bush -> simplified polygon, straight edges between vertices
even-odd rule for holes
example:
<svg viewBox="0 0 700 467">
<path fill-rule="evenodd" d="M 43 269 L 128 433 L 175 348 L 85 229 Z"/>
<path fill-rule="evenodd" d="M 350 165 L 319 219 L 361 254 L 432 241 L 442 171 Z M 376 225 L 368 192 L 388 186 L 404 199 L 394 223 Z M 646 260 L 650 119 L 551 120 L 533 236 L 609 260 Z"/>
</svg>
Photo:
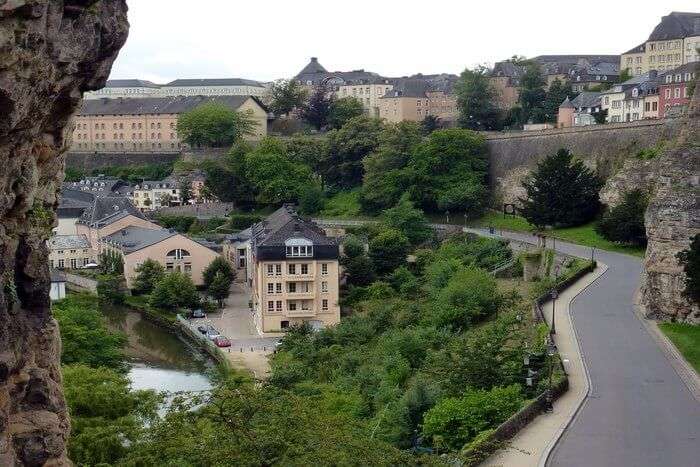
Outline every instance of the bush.
<svg viewBox="0 0 700 467">
<path fill-rule="evenodd" d="M 189 231 L 193 224 L 195 224 L 197 221 L 196 217 L 192 216 L 174 215 L 159 215 L 157 218 L 158 223 L 164 227 L 170 229 L 170 228 L 174 229 L 180 233 L 185 233 Z"/>
<path fill-rule="evenodd" d="M 124 294 L 122 290 L 122 276 L 110 274 L 103 274 L 98 276 L 97 292 L 99 299 L 107 303 L 116 304 L 122 304 L 124 301 Z"/>
<path fill-rule="evenodd" d="M 395 229 L 386 229 L 379 232 L 369 243 L 369 254 L 376 272 L 381 275 L 388 274 L 401 265 L 405 263 L 410 247 L 409 239 L 402 233 Z"/>
<path fill-rule="evenodd" d="M 323 191 L 320 187 L 314 184 L 310 184 L 302 188 L 299 199 L 299 210 L 301 214 L 308 215 L 314 215 L 318 213 L 323 209 L 325 200 Z"/>
<path fill-rule="evenodd" d="M 256 223 L 260 222 L 263 218 L 262 216 L 255 214 L 238 213 L 234 213 L 229 216 L 230 218 L 230 224 L 231 228 L 239 230 L 243 230 L 247 228 Z"/>
<path fill-rule="evenodd" d="M 466 328 L 472 323 L 480 320 L 494 313 L 497 309 L 499 302 L 499 298 L 495 279 L 485 271 L 474 268 L 460 269 L 450 278 L 446 286 L 438 292 L 435 307 L 434 321 L 437 326 L 449 326 L 455 329 Z"/>
<path fill-rule="evenodd" d="M 521 395 L 519 386 L 513 385 L 506 387 L 496 387 L 488 391 L 484 390 L 468 390 L 463 397 L 443 399 L 424 415 L 423 434 L 433 439 L 433 443 L 457 450 L 474 439 L 477 435 L 487 429 L 492 428 L 505 421 L 521 407 L 524 401 Z"/>
<path fill-rule="evenodd" d="M 150 293 L 158 282 L 162 279 L 165 273 L 164 267 L 161 264 L 150 258 L 136 268 L 137 275 L 134 281 L 133 288 L 140 293 Z"/>
<path fill-rule="evenodd" d="M 646 245 L 647 241 L 644 217 L 648 202 L 647 196 L 640 189 L 634 189 L 624 194 L 622 202 L 606 212 L 596 226 L 596 231 L 605 238 L 611 241 L 641 246 Z"/>
<path fill-rule="evenodd" d="M 190 277 L 182 273 L 174 272 L 165 275 L 156 285 L 151 295 L 149 303 L 153 307 L 171 311 L 176 311 L 180 308 L 195 308 L 199 306 L 200 298 L 195 286 Z"/>
</svg>

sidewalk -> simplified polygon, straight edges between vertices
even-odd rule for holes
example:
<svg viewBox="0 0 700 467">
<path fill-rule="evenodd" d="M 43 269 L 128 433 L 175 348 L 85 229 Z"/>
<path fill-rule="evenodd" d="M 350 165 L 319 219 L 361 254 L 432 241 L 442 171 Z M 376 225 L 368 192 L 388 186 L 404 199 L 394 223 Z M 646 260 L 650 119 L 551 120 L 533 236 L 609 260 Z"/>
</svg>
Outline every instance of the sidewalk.
<svg viewBox="0 0 700 467">
<path fill-rule="evenodd" d="M 513 467 L 543 466 L 549 453 L 578 410 L 585 398 L 589 388 L 589 384 L 584 362 L 581 356 L 576 334 L 570 318 L 570 305 L 579 293 L 606 272 L 607 266 L 599 262 L 597 268 L 560 294 L 557 300 L 555 308 L 556 333 L 554 338 L 566 372 L 569 379 L 569 390 L 554 402 L 554 412 L 541 414 L 525 427 L 502 448 L 484 461 L 481 465 L 493 467 L 502 466 Z M 552 305 L 551 301 L 543 305 L 543 311 L 548 323 L 551 325 Z"/>
</svg>

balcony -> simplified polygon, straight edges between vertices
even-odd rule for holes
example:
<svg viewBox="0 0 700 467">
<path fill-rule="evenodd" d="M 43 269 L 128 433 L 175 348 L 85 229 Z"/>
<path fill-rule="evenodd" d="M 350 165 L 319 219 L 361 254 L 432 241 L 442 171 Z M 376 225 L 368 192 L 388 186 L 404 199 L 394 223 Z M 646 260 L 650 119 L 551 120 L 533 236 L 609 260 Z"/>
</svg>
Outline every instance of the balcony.
<svg viewBox="0 0 700 467">
<path fill-rule="evenodd" d="M 289 310 L 285 311 L 284 314 L 288 317 L 301 317 L 299 318 L 308 317 L 313 317 L 317 314 L 315 309 L 311 308 L 307 310 L 303 310 L 299 308 L 296 308 L 298 309 L 293 311 Z"/>
<path fill-rule="evenodd" d="M 307 292 L 300 291 L 294 292 L 287 292 L 287 295 L 288 299 L 292 300 L 305 299 L 314 299 L 315 297 L 315 291 L 311 290 Z"/>
</svg>

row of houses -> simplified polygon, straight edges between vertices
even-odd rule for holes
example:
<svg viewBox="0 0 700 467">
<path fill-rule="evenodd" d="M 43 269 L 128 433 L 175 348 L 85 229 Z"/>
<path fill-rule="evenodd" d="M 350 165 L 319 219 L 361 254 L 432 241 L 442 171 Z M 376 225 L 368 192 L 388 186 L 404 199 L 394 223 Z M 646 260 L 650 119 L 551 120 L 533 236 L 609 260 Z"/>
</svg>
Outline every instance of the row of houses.
<svg viewBox="0 0 700 467">
<path fill-rule="evenodd" d="M 583 91 L 572 100 L 566 99 L 559 108 L 556 125 L 561 128 L 596 124 L 595 115 L 601 112 L 608 123 L 630 122 L 647 119 L 670 118 L 680 116 L 690 103 L 690 85 L 697 78 L 698 62 L 686 64 L 659 74 L 654 70 L 634 77 L 622 83 L 615 84 L 608 90 L 600 92 Z"/>
<path fill-rule="evenodd" d="M 239 233 L 225 236 L 220 249 L 237 271 L 240 279 L 246 283 L 255 324 L 261 333 L 283 331 L 291 326 L 305 322 L 317 329 L 338 323 L 340 319 L 339 294 L 339 244 L 314 223 L 299 216 L 292 206 L 285 205 L 262 221 Z M 148 259 L 158 261 L 167 272 L 180 272 L 189 276 L 196 285 L 203 285 L 203 271 L 219 254 L 213 245 L 164 228 L 148 219 L 128 198 L 108 190 L 115 187 L 111 182 L 102 180 L 103 185 L 95 187 L 98 191 L 63 189 L 58 211 L 59 229 L 47 242 L 51 270 L 69 270 L 99 265 L 103 252 L 122 259 L 127 287 L 132 288 L 138 273 L 136 269 Z M 60 284 L 57 278 L 56 295 L 60 297 Z"/>
</svg>

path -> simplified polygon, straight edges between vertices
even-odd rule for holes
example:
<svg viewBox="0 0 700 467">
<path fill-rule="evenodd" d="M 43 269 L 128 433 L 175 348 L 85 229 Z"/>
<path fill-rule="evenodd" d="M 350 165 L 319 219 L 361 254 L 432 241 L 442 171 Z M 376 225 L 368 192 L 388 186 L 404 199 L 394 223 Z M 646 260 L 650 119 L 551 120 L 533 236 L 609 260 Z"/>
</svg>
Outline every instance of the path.
<svg viewBox="0 0 700 467">
<path fill-rule="evenodd" d="M 572 467 L 583 466 L 653 467 L 660 466 L 696 466 L 700 457 L 700 406 L 657 343 L 635 312 L 633 303 L 641 271 L 640 259 L 620 254 L 596 250 L 595 257 L 609 267 L 606 273 L 577 296 L 571 307 L 571 316 L 588 373 L 590 390 L 578 413 L 561 437 L 547 459 L 547 465 Z M 591 257 L 591 248 L 556 241 L 557 250 L 580 257 Z M 532 242 L 532 235 L 507 232 L 505 238 Z"/>
</svg>

